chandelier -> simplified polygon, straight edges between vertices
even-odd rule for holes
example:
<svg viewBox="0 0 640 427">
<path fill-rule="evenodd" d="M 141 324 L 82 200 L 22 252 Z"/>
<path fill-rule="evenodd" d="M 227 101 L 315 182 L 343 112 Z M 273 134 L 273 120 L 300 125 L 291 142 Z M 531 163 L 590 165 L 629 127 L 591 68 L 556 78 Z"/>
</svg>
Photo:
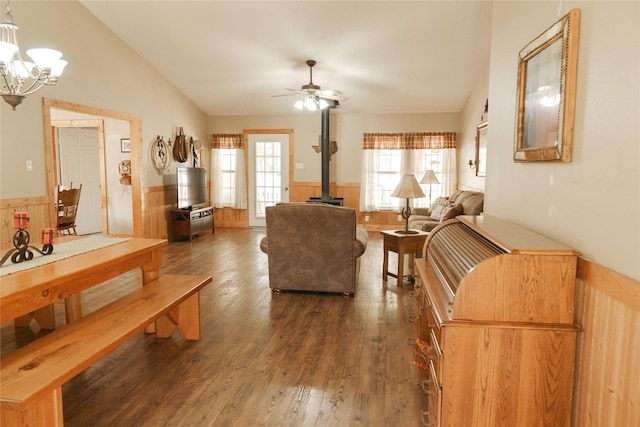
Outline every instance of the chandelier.
<svg viewBox="0 0 640 427">
<path fill-rule="evenodd" d="M 26 96 L 35 92 L 46 85 L 55 85 L 68 62 L 61 59 L 62 53 L 55 50 L 43 48 L 29 49 L 27 53 L 33 62 L 23 60 L 20 53 L 16 33 L 18 28 L 14 23 L 8 1 L 3 12 L 0 27 L 0 70 L 1 80 L 0 94 L 5 101 L 12 106 L 13 110 L 21 103 Z"/>
<path fill-rule="evenodd" d="M 327 108 L 329 105 L 326 100 L 316 95 L 311 94 L 307 94 L 301 99 L 295 102 L 294 107 L 299 110 L 306 109 L 312 111 Z"/>
</svg>

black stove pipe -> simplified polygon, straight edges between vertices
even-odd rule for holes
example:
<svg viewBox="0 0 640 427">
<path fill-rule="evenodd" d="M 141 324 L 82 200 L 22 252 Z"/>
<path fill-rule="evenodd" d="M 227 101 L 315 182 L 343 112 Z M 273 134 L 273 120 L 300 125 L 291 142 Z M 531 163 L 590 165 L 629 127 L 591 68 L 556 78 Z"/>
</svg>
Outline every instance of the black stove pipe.
<svg viewBox="0 0 640 427">
<path fill-rule="evenodd" d="M 330 158 L 329 136 L 330 126 L 330 111 L 331 107 L 322 109 L 321 120 L 321 155 L 322 175 L 321 200 L 323 203 L 327 203 L 331 200 L 329 187 L 330 175 L 330 164 L 329 166 Z"/>
</svg>

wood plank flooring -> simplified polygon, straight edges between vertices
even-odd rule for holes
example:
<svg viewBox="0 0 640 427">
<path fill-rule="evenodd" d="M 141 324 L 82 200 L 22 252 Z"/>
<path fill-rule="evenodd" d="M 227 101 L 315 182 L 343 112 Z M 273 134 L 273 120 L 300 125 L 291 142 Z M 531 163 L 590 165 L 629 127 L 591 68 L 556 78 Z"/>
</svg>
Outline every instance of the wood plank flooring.
<svg viewBox="0 0 640 427">
<path fill-rule="evenodd" d="M 65 426 L 421 426 L 421 403 L 412 362 L 412 342 L 416 326 L 408 321 L 413 313 L 412 286 L 396 287 L 396 280 L 382 281 L 382 241 L 378 232 L 370 232 L 370 242 L 362 261 L 359 282 L 354 299 L 334 294 L 304 293 L 271 294 L 268 284 L 267 256 L 260 251 L 259 242 L 265 233 L 263 229 L 217 228 L 215 234 L 203 234 L 192 242 L 172 242 L 164 249 L 162 274 L 210 274 L 214 281 L 201 292 L 202 338 L 199 342 L 185 341 L 178 331 L 168 340 L 141 333 L 63 386 Z M 141 273 L 132 271 L 83 293 L 83 310 L 89 312 L 141 285 Z M 2 355 L 43 335 L 33 321 L 30 328 L 15 328 L 11 322 L 1 325 Z M 60 302 L 56 306 L 57 325 L 64 324 L 64 306 Z M 391 270 L 396 268 L 396 257 L 390 256 Z"/>
</svg>

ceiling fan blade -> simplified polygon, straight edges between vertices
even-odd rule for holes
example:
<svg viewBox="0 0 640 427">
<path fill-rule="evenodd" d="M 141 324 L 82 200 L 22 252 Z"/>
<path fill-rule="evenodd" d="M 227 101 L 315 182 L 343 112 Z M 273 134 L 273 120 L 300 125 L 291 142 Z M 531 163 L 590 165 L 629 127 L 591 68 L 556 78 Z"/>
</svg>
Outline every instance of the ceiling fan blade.
<svg viewBox="0 0 640 427">
<path fill-rule="evenodd" d="M 326 99 L 341 101 L 347 101 L 348 99 L 348 97 L 342 95 L 322 94 L 318 94 L 318 97 Z"/>
<path fill-rule="evenodd" d="M 284 94 L 272 95 L 272 97 L 280 97 L 289 96 L 298 95 L 302 94 L 303 95 L 307 94 L 307 91 L 300 90 L 296 89 L 285 88 L 284 90 L 287 90 L 291 92 L 291 93 Z"/>
<path fill-rule="evenodd" d="M 331 95 L 340 96 L 344 94 L 341 91 L 329 89 L 325 89 L 327 90 L 318 90 L 317 93 L 320 96 Z"/>
</svg>

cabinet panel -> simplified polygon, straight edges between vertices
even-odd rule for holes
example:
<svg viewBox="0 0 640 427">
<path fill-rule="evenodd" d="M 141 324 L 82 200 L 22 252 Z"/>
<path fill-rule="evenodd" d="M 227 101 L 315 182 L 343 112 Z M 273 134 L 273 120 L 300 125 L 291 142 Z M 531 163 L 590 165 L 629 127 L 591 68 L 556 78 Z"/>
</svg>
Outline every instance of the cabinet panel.
<svg viewBox="0 0 640 427">
<path fill-rule="evenodd" d="M 206 208 L 191 210 L 175 210 L 171 212 L 172 236 L 174 241 L 178 237 L 188 237 L 190 242 L 192 241 L 192 237 L 203 231 L 210 230 L 214 233 L 214 212 L 213 207 L 206 207 Z"/>
</svg>

